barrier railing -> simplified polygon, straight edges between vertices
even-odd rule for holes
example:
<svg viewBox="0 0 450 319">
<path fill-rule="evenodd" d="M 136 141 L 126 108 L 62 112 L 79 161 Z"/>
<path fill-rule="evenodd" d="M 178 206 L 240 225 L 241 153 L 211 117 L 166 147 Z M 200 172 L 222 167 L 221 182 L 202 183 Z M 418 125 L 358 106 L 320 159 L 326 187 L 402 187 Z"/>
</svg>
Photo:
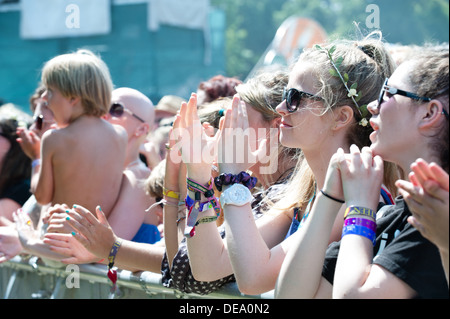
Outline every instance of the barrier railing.
<svg viewBox="0 0 450 319">
<path fill-rule="evenodd" d="M 201 299 L 205 298 L 212 299 L 273 299 L 273 291 L 261 295 L 251 296 L 245 295 L 239 292 L 236 283 L 228 283 L 219 290 L 208 295 L 188 294 L 163 286 L 160 274 L 145 271 L 132 273 L 126 270 L 118 270 L 118 278 L 117 283 L 118 291 L 115 295 L 110 292 L 112 285 L 106 275 L 106 266 L 98 264 L 66 265 L 59 267 L 53 267 L 46 264 L 36 257 L 24 258 L 17 256 L 9 261 L 0 264 L 0 298 L 7 299 L 67 299 L 103 299 L 112 298 L 139 299 L 143 298 L 166 299 L 184 298 L 191 299 Z"/>
</svg>

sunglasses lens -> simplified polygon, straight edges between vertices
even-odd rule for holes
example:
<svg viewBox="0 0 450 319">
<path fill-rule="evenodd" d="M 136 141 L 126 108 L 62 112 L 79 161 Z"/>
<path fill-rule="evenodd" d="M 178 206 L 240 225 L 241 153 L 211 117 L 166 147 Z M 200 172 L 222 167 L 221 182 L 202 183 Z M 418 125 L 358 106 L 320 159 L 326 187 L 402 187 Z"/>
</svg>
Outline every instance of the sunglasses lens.
<svg viewBox="0 0 450 319">
<path fill-rule="evenodd" d="M 291 89 L 287 92 L 286 99 L 288 112 L 295 112 L 298 108 L 298 107 L 300 100 L 300 95 L 298 91 L 293 89 Z"/>
<path fill-rule="evenodd" d="M 121 104 L 115 103 L 113 105 L 112 103 L 110 110 L 110 114 L 113 116 L 118 117 L 122 116 L 123 112 L 124 112 L 124 108 Z"/>
</svg>

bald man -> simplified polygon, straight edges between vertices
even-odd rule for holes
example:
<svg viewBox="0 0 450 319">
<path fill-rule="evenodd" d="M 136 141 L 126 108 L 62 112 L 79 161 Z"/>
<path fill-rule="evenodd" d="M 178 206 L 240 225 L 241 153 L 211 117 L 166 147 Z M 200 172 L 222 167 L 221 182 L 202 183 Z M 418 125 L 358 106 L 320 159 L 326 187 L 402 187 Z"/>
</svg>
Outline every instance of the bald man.
<svg viewBox="0 0 450 319">
<path fill-rule="evenodd" d="M 145 181 L 149 177 L 151 170 L 140 160 L 139 153 L 140 146 L 145 142 L 154 121 L 155 113 L 155 109 L 153 104 L 150 99 L 140 92 L 134 89 L 128 88 L 119 88 L 112 91 L 111 108 L 111 112 L 104 117 L 112 124 L 116 124 L 124 127 L 128 135 L 127 153 L 124 170 L 124 180 L 119 198 L 108 220 L 116 235 L 121 238 L 141 242 L 153 243 L 160 235 L 156 227 L 161 222 L 160 217 L 154 214 L 145 212 L 146 209 L 155 202 L 155 199 L 149 196 L 144 189 Z"/>
</svg>

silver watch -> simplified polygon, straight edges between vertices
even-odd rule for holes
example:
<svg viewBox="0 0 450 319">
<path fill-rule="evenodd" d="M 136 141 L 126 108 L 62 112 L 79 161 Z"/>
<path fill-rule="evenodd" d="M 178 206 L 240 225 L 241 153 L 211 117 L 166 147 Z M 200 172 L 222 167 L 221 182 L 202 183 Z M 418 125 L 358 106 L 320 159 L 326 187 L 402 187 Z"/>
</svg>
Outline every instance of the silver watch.
<svg viewBox="0 0 450 319">
<path fill-rule="evenodd" d="M 249 189 L 245 186 L 237 183 L 223 191 L 220 197 L 220 203 L 223 208 L 226 205 L 242 206 L 252 201 L 253 197 Z"/>
</svg>

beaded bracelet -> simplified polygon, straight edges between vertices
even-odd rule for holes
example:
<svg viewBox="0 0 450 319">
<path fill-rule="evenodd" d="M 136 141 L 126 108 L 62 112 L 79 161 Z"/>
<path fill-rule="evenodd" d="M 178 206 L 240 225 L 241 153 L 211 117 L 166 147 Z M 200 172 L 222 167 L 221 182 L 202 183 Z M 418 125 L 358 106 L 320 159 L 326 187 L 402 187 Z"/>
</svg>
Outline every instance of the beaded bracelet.
<svg viewBox="0 0 450 319">
<path fill-rule="evenodd" d="M 229 174 L 223 173 L 218 176 L 219 177 L 214 178 L 214 183 L 216 187 L 219 191 L 222 191 L 222 187 L 228 185 L 239 183 L 243 184 L 245 186 L 250 189 L 254 188 L 257 182 L 257 178 L 255 177 L 249 176 L 251 175 L 246 172 L 243 171 L 238 174 Z"/>
<path fill-rule="evenodd" d="M 342 234 L 342 238 L 347 235 L 357 235 L 368 238 L 373 243 L 374 247 L 376 243 L 376 232 L 369 228 L 361 225 L 357 225 L 351 224 L 353 225 L 347 225 L 343 227 Z"/>
<path fill-rule="evenodd" d="M 358 215 L 371 217 L 374 220 L 376 220 L 376 212 L 373 210 L 368 208 L 355 206 L 350 206 L 346 208 L 344 216 L 344 219 L 352 215 Z"/>
</svg>

